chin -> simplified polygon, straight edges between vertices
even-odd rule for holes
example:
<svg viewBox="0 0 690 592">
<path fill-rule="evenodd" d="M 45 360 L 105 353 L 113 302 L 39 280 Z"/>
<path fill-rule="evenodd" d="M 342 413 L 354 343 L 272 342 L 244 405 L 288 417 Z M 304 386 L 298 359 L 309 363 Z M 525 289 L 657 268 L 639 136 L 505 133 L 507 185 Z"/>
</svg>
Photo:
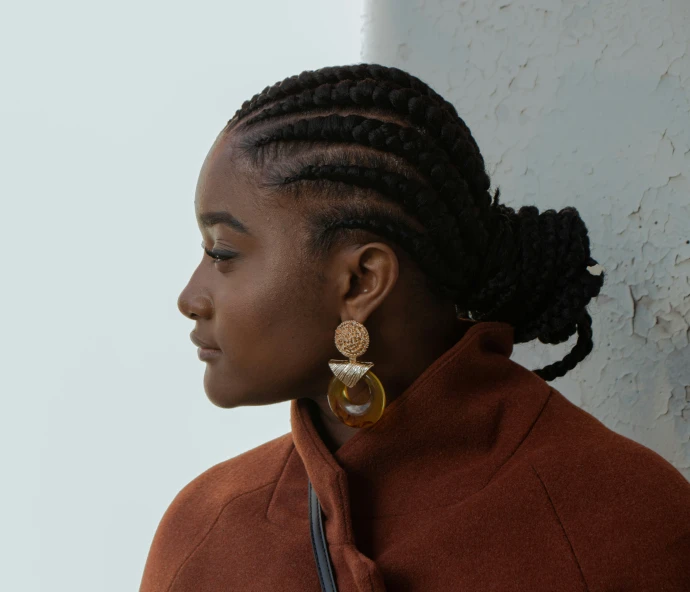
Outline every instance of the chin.
<svg viewBox="0 0 690 592">
<path fill-rule="evenodd" d="M 218 380 L 218 377 L 212 377 L 207 370 L 204 376 L 204 390 L 210 402 L 220 408 L 228 409 L 240 406 L 246 404 L 246 393 L 240 389 L 230 380 Z"/>
<path fill-rule="evenodd" d="M 262 392 L 265 396 L 265 389 L 258 388 L 250 386 L 246 388 L 241 386 L 236 379 L 229 378 L 223 379 L 213 375 L 207 371 L 204 376 L 204 390 L 210 402 L 219 408 L 228 409 L 244 406 L 250 406 L 270 404 L 274 402 L 273 400 L 269 401 L 262 400 Z"/>
<path fill-rule="evenodd" d="M 242 405 L 239 403 L 234 403 L 225 399 L 221 399 L 215 398 L 207 393 L 207 397 L 211 403 L 212 403 L 217 407 L 224 409 L 231 409 Z"/>
<path fill-rule="evenodd" d="M 248 404 L 244 398 L 236 396 L 226 390 L 224 391 L 205 389 L 208 400 L 217 407 L 224 409 L 230 409 Z"/>
</svg>

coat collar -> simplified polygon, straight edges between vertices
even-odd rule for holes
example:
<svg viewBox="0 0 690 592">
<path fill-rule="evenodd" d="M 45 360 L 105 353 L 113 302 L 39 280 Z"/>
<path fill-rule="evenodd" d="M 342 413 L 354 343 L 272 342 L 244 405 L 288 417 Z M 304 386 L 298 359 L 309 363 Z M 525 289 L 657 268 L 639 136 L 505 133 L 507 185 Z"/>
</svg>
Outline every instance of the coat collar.
<svg viewBox="0 0 690 592">
<path fill-rule="evenodd" d="M 470 325 L 459 341 L 428 366 L 408 388 L 388 405 L 378 423 L 359 431 L 332 454 L 319 436 L 312 420 L 313 402 L 306 398 L 291 400 L 290 417 L 295 452 L 291 456 L 293 473 L 300 464 L 307 475 L 297 480 L 306 500 L 306 477 L 311 480 L 328 522 L 329 541 L 346 543 L 353 541 L 352 519 L 390 516 L 424 512 L 430 508 L 454 504 L 483 488 L 514 453 L 529 432 L 544 406 L 551 390 L 548 384 L 532 372 L 509 359 L 513 349 L 514 330 L 508 323 L 460 321 Z"/>
</svg>

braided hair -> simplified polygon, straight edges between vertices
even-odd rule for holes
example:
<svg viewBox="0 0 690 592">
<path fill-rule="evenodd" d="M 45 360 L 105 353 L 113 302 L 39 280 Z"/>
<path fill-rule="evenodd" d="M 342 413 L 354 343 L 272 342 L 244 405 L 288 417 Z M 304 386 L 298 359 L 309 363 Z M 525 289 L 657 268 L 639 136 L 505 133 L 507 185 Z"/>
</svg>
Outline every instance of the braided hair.
<svg viewBox="0 0 690 592">
<path fill-rule="evenodd" d="M 548 381 L 564 375 L 592 351 L 592 320 L 585 306 L 602 289 L 604 274 L 595 275 L 587 269 L 596 263 L 591 257 L 587 229 L 575 207 L 539 212 L 535 206 L 523 206 L 517 211 L 499 202 L 499 188 L 492 197 L 484 160 L 470 131 L 453 106 L 418 78 L 396 68 L 371 63 L 308 70 L 274 84 L 241 105 L 225 129 L 239 130 L 241 151 L 262 171 L 261 187 L 292 194 L 302 200 L 319 199 L 319 206 L 308 208 L 308 245 L 314 255 L 325 252 L 349 233 L 366 231 L 398 244 L 424 272 L 433 293 L 451 300 L 474 321 L 504 321 L 513 326 L 515 344 L 538 339 L 543 343 L 559 344 L 577 332 L 577 343 L 563 359 L 533 372 Z"/>
</svg>

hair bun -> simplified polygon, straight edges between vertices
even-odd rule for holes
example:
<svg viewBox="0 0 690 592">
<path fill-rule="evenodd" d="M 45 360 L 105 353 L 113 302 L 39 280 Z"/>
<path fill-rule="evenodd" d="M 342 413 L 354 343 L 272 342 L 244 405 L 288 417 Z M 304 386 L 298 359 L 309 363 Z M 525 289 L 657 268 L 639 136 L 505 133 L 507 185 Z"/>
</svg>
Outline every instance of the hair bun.
<svg viewBox="0 0 690 592">
<path fill-rule="evenodd" d="M 548 209 L 541 213 L 534 205 L 522 206 L 517 212 L 511 207 L 498 203 L 498 189 L 488 217 L 487 226 L 490 239 L 483 267 L 476 284 L 481 288 L 468 306 L 474 319 L 509 322 L 515 329 L 515 343 L 527 342 L 537 339 L 546 344 L 561 344 L 577 331 L 578 340 L 572 351 L 562 360 L 534 372 L 547 381 L 563 375 L 587 355 L 592 349 L 591 317 L 586 310 L 586 304 L 599 293 L 604 281 L 604 269 L 591 256 L 587 229 L 576 208 L 570 206 L 558 211 Z"/>
</svg>

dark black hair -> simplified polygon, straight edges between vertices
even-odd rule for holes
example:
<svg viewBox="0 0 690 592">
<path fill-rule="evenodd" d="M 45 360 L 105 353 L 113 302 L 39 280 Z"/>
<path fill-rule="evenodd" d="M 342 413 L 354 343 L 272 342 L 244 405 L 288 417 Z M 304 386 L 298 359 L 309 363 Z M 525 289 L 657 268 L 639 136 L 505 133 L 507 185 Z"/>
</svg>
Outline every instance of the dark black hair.
<svg viewBox="0 0 690 592">
<path fill-rule="evenodd" d="M 262 187 L 319 197 L 321 207 L 310 209 L 310 248 L 322 253 L 348 233 L 368 230 L 401 246 L 426 274 L 433 293 L 451 300 L 474 321 L 504 321 L 513 326 L 515 344 L 536 339 L 551 345 L 564 342 L 577 331 L 577 343 L 563 359 L 534 372 L 547 381 L 564 375 L 592 351 L 592 320 L 585 306 L 602 289 L 604 274 L 595 275 L 586 269 L 596 263 L 591 257 L 587 229 L 575 207 L 539 212 L 535 206 L 523 206 L 517 211 L 499 202 L 499 188 L 492 197 L 484 160 L 471 133 L 453 106 L 418 78 L 396 68 L 373 64 L 360 64 L 305 71 L 266 88 L 241 106 L 225 129 L 240 129 L 242 150 L 263 172 Z"/>
</svg>

